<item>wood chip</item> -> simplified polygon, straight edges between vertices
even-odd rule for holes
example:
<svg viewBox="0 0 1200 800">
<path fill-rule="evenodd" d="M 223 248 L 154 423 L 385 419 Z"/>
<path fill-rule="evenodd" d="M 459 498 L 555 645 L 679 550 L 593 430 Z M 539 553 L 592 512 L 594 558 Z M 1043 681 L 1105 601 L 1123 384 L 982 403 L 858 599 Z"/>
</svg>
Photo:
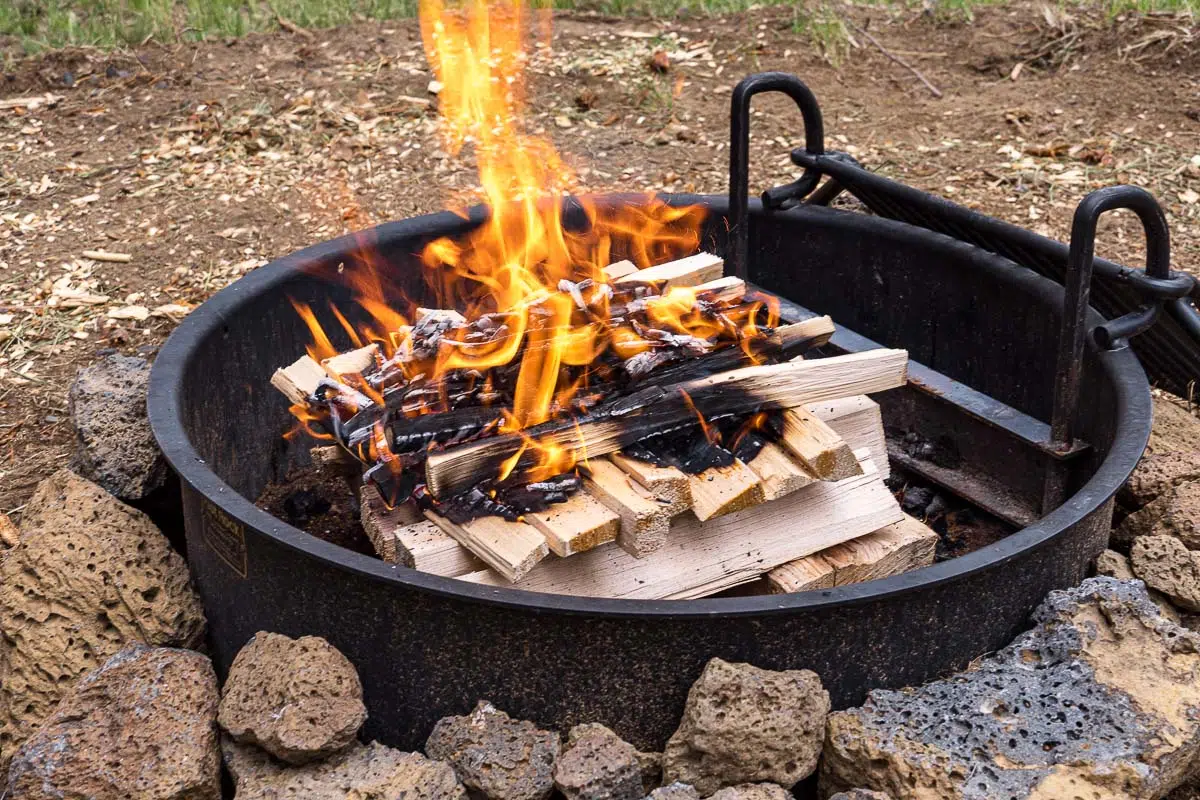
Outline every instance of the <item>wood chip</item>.
<svg viewBox="0 0 1200 800">
<path fill-rule="evenodd" d="M 123 253 L 111 252 L 100 250 L 83 250 L 82 256 L 89 259 L 97 261 L 115 263 L 129 263 L 132 259 L 132 255 Z"/>
</svg>

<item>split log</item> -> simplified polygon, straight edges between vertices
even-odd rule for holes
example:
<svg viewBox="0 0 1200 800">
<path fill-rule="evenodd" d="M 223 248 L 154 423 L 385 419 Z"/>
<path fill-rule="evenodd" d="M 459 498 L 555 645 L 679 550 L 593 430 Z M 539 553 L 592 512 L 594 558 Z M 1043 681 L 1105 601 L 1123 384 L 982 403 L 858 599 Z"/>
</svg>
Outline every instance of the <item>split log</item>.
<svg viewBox="0 0 1200 800">
<path fill-rule="evenodd" d="M 602 272 L 609 282 L 614 282 L 626 276 L 639 271 L 636 265 L 628 260 L 622 260 L 609 265 L 603 268 Z"/>
<path fill-rule="evenodd" d="M 664 508 L 664 512 L 670 517 L 689 509 L 692 503 L 688 475 L 673 466 L 660 466 L 615 452 L 608 457 L 615 465 L 653 495 Z"/>
<path fill-rule="evenodd" d="M 617 540 L 620 547 L 634 557 L 642 557 L 658 549 L 665 543 L 670 524 L 672 503 L 660 498 L 607 458 L 589 459 L 585 487 L 589 494 L 619 516 L 620 526 Z M 681 474 L 686 489 L 686 477 Z"/>
<path fill-rule="evenodd" d="M 319 362 L 305 354 L 287 367 L 276 369 L 271 378 L 270 383 L 286 396 L 293 404 L 306 405 L 310 396 L 316 391 L 320 380 L 327 377 L 325 370 Z"/>
<path fill-rule="evenodd" d="M 502 463 L 524 449 L 527 437 L 592 457 L 609 454 L 650 434 L 689 423 L 694 419 L 695 409 L 710 419 L 722 414 L 748 413 L 761 409 L 788 408 L 819 401 L 896 388 L 906 380 L 907 351 L 879 349 L 836 357 L 748 367 L 663 387 L 654 386 L 604 404 L 577 420 L 556 420 L 529 428 L 520 434 L 508 434 L 430 454 L 426 462 L 426 483 L 434 497 L 447 497 L 498 474 Z M 527 454 L 518 459 L 517 469 L 529 467 L 536 456 Z"/>
<path fill-rule="evenodd" d="M 724 265 L 723 258 L 707 253 L 699 253 L 692 256 L 657 265 L 626 275 L 615 280 L 615 284 L 640 283 L 652 283 L 663 289 L 675 286 L 694 286 L 721 277 Z"/>
<path fill-rule="evenodd" d="M 771 593 L 790 593 L 829 588 L 868 581 L 899 574 L 933 563 L 938 535 L 923 523 L 905 513 L 902 520 L 861 537 L 779 566 L 769 572 L 766 577 Z"/>
<path fill-rule="evenodd" d="M 432 574 L 454 577 L 485 568 L 488 566 L 431 521 L 426 520 L 420 512 L 410 504 L 402 504 L 389 511 L 377 491 L 369 485 L 362 488 L 361 501 L 361 520 L 364 530 L 381 559 L 389 563 L 398 564 Z"/>
<path fill-rule="evenodd" d="M 839 483 L 817 482 L 784 498 L 702 523 L 689 514 L 676 517 L 664 547 L 640 559 L 611 544 L 568 559 L 548 559 L 516 584 L 517 588 L 550 593 L 602 597 L 654 599 L 686 599 L 704 596 L 753 580 L 770 568 L 867 533 L 902 519 L 902 513 L 874 467 L 866 463 L 863 475 Z M 507 585 L 503 577 L 490 570 L 468 574 L 461 579 L 489 585 Z"/>
<path fill-rule="evenodd" d="M 821 480 L 838 481 L 858 474 L 859 466 L 852 451 L 842 438 L 823 421 L 805 408 L 790 408 L 782 414 L 780 443 L 802 463 L 811 474 Z"/>
<path fill-rule="evenodd" d="M 866 446 L 871 450 L 873 460 L 885 479 L 890 476 L 890 467 L 887 457 L 886 439 L 879 405 L 865 395 L 852 396 L 806 405 L 808 410 L 831 426 L 855 450 Z"/>
<path fill-rule="evenodd" d="M 326 445 L 311 448 L 309 452 L 313 465 L 320 468 L 346 470 L 353 469 L 360 472 L 362 464 L 348 451 L 339 445 Z"/>
<path fill-rule="evenodd" d="M 425 511 L 427 518 L 469 550 L 509 582 L 515 582 L 529 573 L 537 563 L 549 554 L 547 539 L 535 528 L 525 522 L 510 522 L 498 516 L 481 517 L 460 525 L 431 511 Z"/>
<path fill-rule="evenodd" d="M 767 442 L 755 457 L 747 464 L 761 480 L 763 494 L 766 501 L 776 500 L 808 485 L 817 479 L 797 463 L 785 449 L 772 442 Z"/>
<path fill-rule="evenodd" d="M 697 295 L 713 301 L 736 302 L 744 296 L 746 291 L 746 285 L 743 280 L 735 276 L 727 276 L 696 285 L 694 289 Z"/>
<path fill-rule="evenodd" d="M 457 325 L 466 325 L 467 319 L 459 312 L 452 309 L 435 309 L 418 307 L 416 311 L 416 322 L 420 322 L 427 317 L 432 317 L 436 320 L 448 320 Z"/>
<path fill-rule="evenodd" d="M 703 521 L 739 511 L 763 502 L 765 497 L 761 481 L 757 474 L 741 461 L 735 459 L 733 463 L 724 467 L 712 467 L 697 474 L 688 476 L 690 493 L 692 500 L 692 510 L 698 520 Z"/>
<path fill-rule="evenodd" d="M 378 344 L 373 343 L 363 347 L 345 352 L 323 360 L 321 364 L 325 371 L 331 378 L 338 380 L 342 375 L 357 374 L 362 374 L 376 366 L 379 349 Z"/>
<path fill-rule="evenodd" d="M 551 551 L 561 557 L 574 555 L 615 540 L 619 533 L 621 521 L 618 514 L 587 493 L 579 491 L 569 497 L 565 502 L 551 505 L 546 511 L 525 514 L 525 520 L 543 534 Z"/>
</svg>

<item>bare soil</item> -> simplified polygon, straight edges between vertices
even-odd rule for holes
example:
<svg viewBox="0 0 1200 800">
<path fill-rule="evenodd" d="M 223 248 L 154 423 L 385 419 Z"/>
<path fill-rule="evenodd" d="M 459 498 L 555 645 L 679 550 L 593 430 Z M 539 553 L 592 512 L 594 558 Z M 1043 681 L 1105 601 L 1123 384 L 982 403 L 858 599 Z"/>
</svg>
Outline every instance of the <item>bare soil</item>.
<svg viewBox="0 0 1200 800">
<path fill-rule="evenodd" d="M 463 202 L 476 177 L 470 160 L 452 159 L 440 148 L 416 22 L 358 24 L 308 37 L 285 33 L 174 47 L 151 44 L 131 52 L 61 51 L 17 62 L 0 83 L 0 99 L 50 94 L 47 102 L 30 108 L 0 108 L 0 511 L 19 512 L 37 481 L 68 461 L 72 444 L 65 408 L 66 388 L 75 370 L 109 349 L 152 355 L 187 309 L 267 260 L 346 231 Z M 881 172 L 997 216 L 1064 239 L 1075 203 L 1092 188 L 1119 182 L 1144 184 L 1162 200 L 1172 225 L 1177 268 L 1191 269 L 1200 250 L 1200 56 L 1169 19 L 1130 19 L 1098 32 L 1019 3 L 980 10 L 972 23 L 948 24 L 920 13 L 862 12 L 852 21 L 913 66 L 944 94 L 940 100 L 860 34 L 841 66 L 832 66 L 794 26 L 790 9 L 765 9 L 717 19 L 646 21 L 567 15 L 555 17 L 552 47 L 536 51 L 529 94 L 535 122 L 569 154 L 586 188 L 718 192 L 726 190 L 729 90 L 744 74 L 773 68 L 800 74 L 824 106 L 828 143 Z M 764 98 L 755 105 L 752 169 L 755 190 L 793 179 L 787 152 L 803 140 L 798 114 L 781 101 Z M 1101 253 L 1139 264 L 1141 236 L 1132 219 L 1114 218 L 1101 229 Z M 127 253 L 129 264 L 90 260 L 84 249 Z M 669 57 L 666 73 L 647 66 L 660 49 Z"/>
</svg>

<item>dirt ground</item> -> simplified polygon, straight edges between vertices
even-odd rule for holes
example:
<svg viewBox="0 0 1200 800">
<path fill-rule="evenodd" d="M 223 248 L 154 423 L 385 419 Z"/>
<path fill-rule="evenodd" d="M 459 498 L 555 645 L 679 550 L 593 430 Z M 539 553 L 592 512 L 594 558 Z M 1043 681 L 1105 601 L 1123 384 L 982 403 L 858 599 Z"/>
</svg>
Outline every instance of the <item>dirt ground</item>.
<svg viewBox="0 0 1200 800">
<path fill-rule="evenodd" d="M 439 147 L 427 69 L 415 22 L 365 23 L 312 36 L 284 33 L 174 48 L 151 44 L 132 52 L 63 51 L 16 62 L 0 84 L 0 99 L 39 96 L 40 104 L 0 103 L 0 511 L 19 512 L 36 483 L 70 457 L 65 391 L 75 370 L 110 349 L 151 355 L 184 313 L 219 288 L 273 258 L 347 230 L 446 207 L 475 183 L 472 163 L 449 158 Z M 1124 181 L 1144 185 L 1160 197 L 1172 225 L 1177 269 L 1200 265 L 1200 55 L 1173 18 L 1120 20 L 1106 32 L 1088 29 L 1029 5 L 983 8 L 972 22 L 947 23 L 922 13 L 856 12 L 851 31 L 855 46 L 836 68 L 795 28 L 791 9 L 764 9 L 724 18 L 665 22 L 561 15 L 555 19 L 552 47 L 538 50 L 532 63 L 530 100 L 535 120 L 570 157 L 588 189 L 726 190 L 729 91 L 744 74 L 777 68 L 802 75 L 823 103 L 829 147 L 848 151 L 871 168 L 1000 217 L 1063 239 L 1075 203 L 1092 188 Z M 754 109 L 753 188 L 792 180 L 788 151 L 803 142 L 797 113 L 781 101 L 761 100 Z M 1131 219 L 1118 219 L 1102 229 L 1101 253 L 1140 263 L 1141 236 Z M 862 30 L 924 75 L 943 95 L 940 99 L 863 35 Z M 128 264 L 91 260 L 85 249 L 130 254 Z M 646 63 L 660 49 L 670 58 L 666 73 L 650 69 Z"/>
</svg>

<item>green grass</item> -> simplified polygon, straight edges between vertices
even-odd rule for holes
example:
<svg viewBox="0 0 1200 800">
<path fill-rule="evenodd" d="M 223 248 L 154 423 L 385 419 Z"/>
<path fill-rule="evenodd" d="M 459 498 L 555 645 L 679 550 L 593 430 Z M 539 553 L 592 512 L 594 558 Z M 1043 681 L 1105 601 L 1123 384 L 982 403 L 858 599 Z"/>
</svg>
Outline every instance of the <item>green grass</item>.
<svg viewBox="0 0 1200 800">
<path fill-rule="evenodd" d="M 165 42 L 241 36 L 249 32 L 275 29 L 280 16 L 309 29 L 327 28 L 360 19 L 384 19 L 414 16 L 418 0 L 0 0 L 0 34 L 16 37 L 28 52 L 68 45 L 118 47 L 141 42 L 149 38 Z M 791 5 L 794 9 L 793 28 L 808 35 L 832 61 L 845 54 L 845 30 L 833 0 L 535 0 L 539 3 L 551 2 L 557 7 L 589 10 L 620 16 L 708 15 L 740 11 L 755 5 Z M 1057 4 L 1071 12 L 1110 19 L 1127 12 L 1182 11 L 1200 14 L 1200 0 L 1057 0 Z M 928 7 L 939 19 L 971 21 L 975 7 L 1005 0 L 864 0 L 874 4 L 913 8 Z"/>
</svg>

